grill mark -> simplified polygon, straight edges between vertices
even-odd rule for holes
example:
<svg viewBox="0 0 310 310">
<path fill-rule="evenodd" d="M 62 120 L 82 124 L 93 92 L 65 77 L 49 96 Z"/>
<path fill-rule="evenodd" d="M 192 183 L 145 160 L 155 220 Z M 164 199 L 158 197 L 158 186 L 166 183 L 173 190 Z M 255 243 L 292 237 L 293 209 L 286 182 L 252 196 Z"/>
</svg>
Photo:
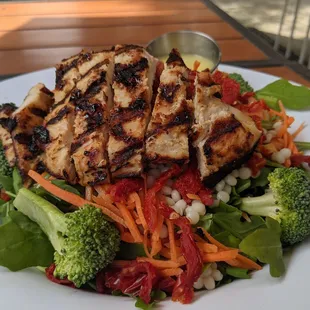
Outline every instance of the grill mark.
<svg viewBox="0 0 310 310">
<path fill-rule="evenodd" d="M 31 135 L 24 133 L 19 133 L 17 134 L 12 138 L 20 144 L 27 145 L 29 145 L 31 143 L 32 137 Z"/>
<path fill-rule="evenodd" d="M 204 145 L 203 149 L 205 156 L 209 158 L 212 154 L 212 148 L 211 144 L 217 140 L 224 135 L 233 132 L 238 128 L 241 127 L 241 123 L 238 121 L 232 116 L 229 120 L 220 120 L 216 122 L 214 127 L 213 128 L 209 138 L 206 141 Z"/>
<path fill-rule="evenodd" d="M 42 173 L 45 171 L 46 171 L 46 167 L 44 163 L 41 161 L 39 161 L 35 168 L 35 171 L 41 174 Z"/>
<path fill-rule="evenodd" d="M 116 124 L 115 126 L 111 127 L 110 128 L 110 133 L 116 140 L 120 140 L 125 142 L 127 145 L 131 146 L 141 142 L 144 139 L 140 138 L 142 139 L 137 138 L 127 135 L 122 126 L 122 124 Z"/>
<path fill-rule="evenodd" d="M 173 103 L 174 98 L 177 92 L 180 88 L 180 86 L 179 84 L 175 85 L 171 83 L 172 84 L 167 84 L 161 85 L 159 86 L 160 90 L 159 95 L 160 93 L 160 98 L 165 100 L 166 101 L 170 103 Z"/>
<path fill-rule="evenodd" d="M 36 142 L 33 135 L 22 133 L 17 133 L 13 138 L 14 140 L 20 144 L 25 145 L 30 154 L 25 154 L 23 157 L 24 160 L 31 160 L 41 153 L 41 151 Z"/>
<path fill-rule="evenodd" d="M 103 84 L 106 82 L 106 71 L 102 71 L 101 73 L 100 71 L 100 77 L 92 83 L 91 84 L 87 89 L 84 95 L 85 96 L 93 96 L 100 92 L 101 89 Z"/>
<path fill-rule="evenodd" d="M 45 86 L 41 88 L 40 91 L 49 96 L 52 98 L 54 97 L 53 91 L 52 93 L 48 88 L 46 88 Z"/>
<path fill-rule="evenodd" d="M 119 63 L 115 64 L 114 73 L 114 81 L 115 81 L 124 85 L 128 87 L 134 88 L 139 83 L 140 79 L 139 73 L 148 68 L 148 60 L 144 57 L 142 57 L 139 61 L 133 64 L 129 64 L 127 65 L 123 64 L 119 64 Z"/>
<path fill-rule="evenodd" d="M 61 109 L 55 117 L 51 119 L 47 122 L 46 126 L 55 124 L 61 120 L 66 115 L 71 112 L 71 109 L 69 107 L 65 106 L 65 107 Z"/>
<path fill-rule="evenodd" d="M 4 128 L 8 130 L 10 132 L 17 126 L 17 122 L 15 118 L 0 118 L 0 125 Z"/>
<path fill-rule="evenodd" d="M 50 141 L 49 131 L 43 126 L 35 126 L 33 130 L 33 136 L 35 140 L 38 145 L 43 147 L 44 145 L 49 143 Z"/>
<path fill-rule="evenodd" d="M 56 71 L 56 84 L 55 88 L 58 90 L 60 90 L 64 88 L 65 82 L 63 79 L 65 74 L 73 68 L 74 68 L 77 66 L 79 59 L 79 57 L 78 57 L 68 64 L 64 64 L 62 63 L 57 66 Z"/>
<path fill-rule="evenodd" d="M 89 181 L 88 184 L 91 186 L 93 186 L 101 184 L 106 180 L 108 175 L 107 174 L 105 171 L 106 170 L 99 170 L 97 171 L 93 174 L 91 175 L 94 177 L 93 181 Z"/>
<path fill-rule="evenodd" d="M 43 118 L 47 115 L 47 112 L 39 108 L 33 107 L 34 108 L 30 108 L 30 112 L 35 115 L 40 117 Z"/>
<path fill-rule="evenodd" d="M 134 49 L 135 50 L 137 50 L 143 52 L 143 47 L 136 45 L 125 45 L 119 48 L 115 51 L 115 55 L 119 55 L 123 53 L 127 52 Z"/>
<path fill-rule="evenodd" d="M 129 146 L 118 152 L 117 152 L 112 160 L 110 160 L 111 163 L 114 167 L 113 171 L 115 171 L 119 169 L 128 163 L 129 159 L 135 154 L 135 151 L 141 149 L 143 146 L 143 141 L 141 140 L 136 144 Z"/>
<path fill-rule="evenodd" d="M 167 162 L 168 163 L 182 165 L 188 162 L 189 162 L 189 158 L 185 157 L 186 158 L 181 158 L 177 159 L 165 156 L 162 156 L 157 155 L 153 156 L 148 156 L 145 158 L 145 162 L 148 163 L 163 163 Z"/>
<path fill-rule="evenodd" d="M 1 105 L 0 106 L 0 112 L 6 114 L 4 115 L 10 116 L 17 108 L 14 103 L 5 103 Z"/>
<path fill-rule="evenodd" d="M 169 65 L 172 64 L 174 66 L 178 65 L 181 66 L 186 67 L 186 66 L 178 50 L 176 49 L 172 49 L 166 62 L 168 66 Z"/>
</svg>

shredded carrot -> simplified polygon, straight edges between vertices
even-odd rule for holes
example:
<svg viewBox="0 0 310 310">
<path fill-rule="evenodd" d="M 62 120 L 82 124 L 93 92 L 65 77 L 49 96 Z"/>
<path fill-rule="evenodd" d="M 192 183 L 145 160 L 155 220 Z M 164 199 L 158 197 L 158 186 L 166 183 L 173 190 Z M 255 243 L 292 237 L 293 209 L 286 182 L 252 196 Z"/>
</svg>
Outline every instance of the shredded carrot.
<svg viewBox="0 0 310 310">
<path fill-rule="evenodd" d="M 261 266 L 252 260 L 240 254 L 238 254 L 237 259 L 239 261 L 246 267 L 245 269 L 261 270 L 262 268 Z"/>
<path fill-rule="evenodd" d="M 206 262 L 215 262 L 226 261 L 231 259 L 235 259 L 238 255 L 238 249 L 230 249 L 232 250 L 228 250 L 220 251 L 216 253 L 203 253 L 203 261 Z"/>
<path fill-rule="evenodd" d="M 206 241 L 202 238 L 196 234 L 194 234 L 194 240 L 198 242 L 202 242 L 205 243 Z"/>
<path fill-rule="evenodd" d="M 159 275 L 163 277 L 177 276 L 181 274 L 184 271 L 180 268 L 169 268 L 167 269 L 163 269 L 159 271 Z"/>
<path fill-rule="evenodd" d="M 203 252 L 210 253 L 214 253 L 218 252 L 218 247 L 216 245 L 204 242 L 203 243 L 201 242 L 197 242 L 196 244 L 201 251 Z"/>
<path fill-rule="evenodd" d="M 197 200 L 201 201 L 200 197 L 199 196 L 195 194 L 189 194 L 191 193 L 187 194 L 186 194 L 189 199 L 193 200 Z"/>
<path fill-rule="evenodd" d="M 114 213 L 121 217 L 121 213 L 120 213 L 119 209 L 117 209 L 114 205 L 107 202 L 103 199 L 101 198 L 103 197 L 98 197 L 93 195 L 92 197 L 92 201 L 94 201 L 96 203 L 100 205 L 104 205 L 105 206 Z"/>
<path fill-rule="evenodd" d="M 134 241 L 138 243 L 142 243 L 143 241 L 143 239 L 137 226 L 130 212 L 123 203 L 116 203 L 116 204 L 120 211 L 124 220 L 125 220 L 126 225 L 128 228 L 133 237 Z"/>
<path fill-rule="evenodd" d="M 151 255 L 152 257 L 158 254 L 162 248 L 162 242 L 161 244 L 160 234 L 163 224 L 164 220 L 163 216 L 159 216 L 156 228 L 152 235 L 152 242 Z"/>
<path fill-rule="evenodd" d="M 177 259 L 177 249 L 175 239 L 174 230 L 174 226 L 172 222 L 170 220 L 166 219 L 166 223 L 168 230 L 169 242 L 171 254 L 171 260 L 176 261 Z"/>
<path fill-rule="evenodd" d="M 292 136 L 293 141 L 306 126 L 304 122 L 303 122 L 292 135 Z"/>
<path fill-rule="evenodd" d="M 180 265 L 181 266 L 188 264 L 187 263 L 183 255 L 182 255 L 178 257 L 177 261 Z"/>
<path fill-rule="evenodd" d="M 136 192 L 130 194 L 130 198 L 134 201 L 136 209 L 138 215 L 142 225 L 145 231 L 146 230 L 148 229 L 148 226 L 145 219 L 143 211 L 142 206 L 141 200 L 139 196 Z"/>
<path fill-rule="evenodd" d="M 203 232 L 205 236 L 209 241 L 211 243 L 215 245 L 220 249 L 225 250 L 229 249 L 229 248 L 222 244 L 214 238 L 203 228 L 201 227 L 199 227 Z"/>
<path fill-rule="evenodd" d="M 32 170 L 31 169 L 28 173 L 29 176 L 45 189 L 57 197 L 73 205 L 78 207 L 82 207 L 86 204 L 92 205 L 96 207 L 101 209 L 104 214 L 105 214 L 115 221 L 123 225 L 125 225 L 125 224 L 124 220 L 108 208 L 107 206 L 103 205 L 99 205 L 84 199 L 81 197 L 75 194 L 62 189 L 51 183 L 36 172 Z"/>
<path fill-rule="evenodd" d="M 121 240 L 128 243 L 136 243 L 136 242 L 130 232 L 124 232 L 122 233 L 121 234 Z"/>
<path fill-rule="evenodd" d="M 112 204 L 113 202 L 112 197 L 108 194 L 107 193 L 104 185 L 100 185 L 102 186 L 96 186 L 94 187 L 100 197 L 101 198 L 108 203 Z"/>
<path fill-rule="evenodd" d="M 251 220 L 247 213 L 243 212 L 242 211 L 242 216 L 246 221 L 250 223 L 251 221 Z"/>
<path fill-rule="evenodd" d="M 87 186 L 85 188 L 85 199 L 87 200 L 91 200 L 92 196 L 93 189 L 91 188 L 93 187 Z"/>
<path fill-rule="evenodd" d="M 133 211 L 131 210 L 135 210 L 136 206 L 135 207 L 135 203 L 129 201 L 127 205 L 127 209 Z"/>
<path fill-rule="evenodd" d="M 146 231 L 145 232 L 143 238 L 143 243 L 144 251 L 146 254 L 148 258 L 152 258 L 152 257 L 149 251 L 148 244 L 148 235 Z"/>
<path fill-rule="evenodd" d="M 163 247 L 160 252 L 160 255 L 164 257 L 172 260 L 171 257 L 171 252 L 170 248 L 164 247 Z M 177 259 L 174 261 L 178 261 L 178 257 L 181 255 L 181 249 L 180 247 L 176 247 L 175 250 L 176 251 L 176 255 Z"/>
<path fill-rule="evenodd" d="M 134 219 L 139 219 L 137 212 L 135 210 L 131 210 L 131 214 L 133 215 Z M 129 210 L 130 210 L 128 207 L 126 208 Z"/>
<path fill-rule="evenodd" d="M 291 165 L 291 160 L 288 158 L 287 158 L 284 163 L 285 168 L 286 167 L 290 167 Z"/>
<path fill-rule="evenodd" d="M 196 71 L 197 71 L 201 63 L 197 60 L 196 59 L 193 65 L 193 70 Z"/>
<path fill-rule="evenodd" d="M 177 268 L 181 265 L 180 264 L 176 262 L 169 260 L 158 260 L 150 258 L 144 257 L 137 257 L 137 261 L 140 262 L 148 262 L 152 264 L 155 267 L 159 269 Z"/>
</svg>

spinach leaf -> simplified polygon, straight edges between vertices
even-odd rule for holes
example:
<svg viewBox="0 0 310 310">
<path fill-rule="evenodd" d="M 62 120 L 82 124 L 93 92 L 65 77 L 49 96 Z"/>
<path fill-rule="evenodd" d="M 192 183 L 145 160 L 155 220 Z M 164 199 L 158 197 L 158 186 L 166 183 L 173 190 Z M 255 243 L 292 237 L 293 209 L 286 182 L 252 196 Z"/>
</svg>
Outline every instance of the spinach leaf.
<svg viewBox="0 0 310 310">
<path fill-rule="evenodd" d="M 242 223 L 241 218 L 242 212 L 238 210 L 234 212 L 228 213 L 224 213 L 222 212 L 214 214 L 213 221 L 219 226 L 225 230 L 229 232 L 237 238 L 242 240 L 244 238 L 257 229 L 262 227 L 266 227 L 265 221 L 261 217 L 257 216 L 250 216 L 251 222 L 243 221 Z"/>
<path fill-rule="evenodd" d="M 54 250 L 50 242 L 39 226 L 19 211 L 9 211 L 8 215 L 9 219 L 4 225 L 0 226 L 0 265 L 6 267 L 12 271 L 16 271 L 35 266 L 41 266 L 45 267 L 50 265 L 53 262 Z"/>
<path fill-rule="evenodd" d="M 11 177 L 6 176 L 2 175 L 0 175 L 0 184 L 5 191 L 12 192 L 14 193 L 13 178 Z"/>
<path fill-rule="evenodd" d="M 207 214 L 203 216 L 196 225 L 196 227 L 201 227 L 208 231 L 209 231 L 211 226 L 213 222 L 213 214 Z"/>
<path fill-rule="evenodd" d="M 240 216 L 241 214 L 241 212 L 235 207 L 225 203 L 222 201 L 220 201 L 219 206 L 216 208 L 214 210 L 215 213 L 224 212 L 230 213 L 235 212 L 240 212 Z"/>
<path fill-rule="evenodd" d="M 166 293 L 160 290 L 153 290 L 151 294 L 151 301 L 153 301 L 149 304 L 146 304 L 142 299 L 138 297 L 136 303 L 135 302 L 135 307 L 143 310 L 149 310 L 153 309 L 156 305 L 158 301 L 163 300 L 167 297 Z"/>
<path fill-rule="evenodd" d="M 155 302 L 149 303 L 151 304 L 146 304 L 142 299 L 138 297 L 135 304 L 135 307 L 139 309 L 146 310 L 150 310 L 154 308 L 152 307 L 154 307 L 156 303 Z"/>
<path fill-rule="evenodd" d="M 53 180 L 52 179 L 51 183 L 67 191 L 75 194 L 81 196 L 81 194 L 76 188 L 72 186 L 67 184 L 64 180 L 60 180 L 57 179 Z"/>
<path fill-rule="evenodd" d="M 17 194 L 19 190 L 23 187 L 23 183 L 22 178 L 19 172 L 17 167 L 14 167 L 12 176 L 13 178 L 13 184 L 14 192 Z"/>
<path fill-rule="evenodd" d="M 247 189 L 251 187 L 251 179 L 245 179 L 247 180 L 239 179 L 235 188 L 237 193 L 239 194 L 246 190 Z"/>
<path fill-rule="evenodd" d="M 270 272 L 271 276 L 275 277 L 279 277 L 284 274 L 285 270 L 285 266 L 283 260 L 283 256 L 282 245 L 280 240 L 281 234 L 281 229 L 279 224 L 276 220 L 266 217 L 266 223 L 267 227 L 258 229 L 244 239 L 242 241 L 239 246 L 240 250 L 246 254 L 257 258 L 260 262 L 264 263 L 268 263 L 270 266 Z"/>
<path fill-rule="evenodd" d="M 9 216 L 9 212 L 13 210 L 14 210 L 14 206 L 12 201 L 7 201 L 9 202 L 6 202 L 0 206 L 0 224 L 2 224 L 2 225 L 10 221 L 11 220 Z"/>
<path fill-rule="evenodd" d="M 239 245 L 241 241 L 240 239 L 234 236 L 234 235 L 227 231 L 224 231 L 220 233 L 213 236 L 214 238 L 223 244 L 228 247 L 237 248 L 239 248 Z"/>
<path fill-rule="evenodd" d="M 232 190 L 230 196 L 229 204 L 235 206 L 237 206 L 241 204 L 241 199 L 239 194 L 237 193 L 235 185 L 233 188 L 232 186 Z"/>
<path fill-rule="evenodd" d="M 124 260 L 134 260 L 138 257 L 145 257 L 146 255 L 144 248 L 142 244 L 132 243 L 121 242 L 120 249 L 120 250 L 117 254 L 117 259 Z"/>
<path fill-rule="evenodd" d="M 265 167 L 261 169 L 260 174 L 257 178 L 253 178 L 251 184 L 251 188 L 262 187 L 264 187 L 269 184 L 268 176 L 272 171 L 272 169 Z"/>
<path fill-rule="evenodd" d="M 310 108 L 310 89 L 304 86 L 296 86 L 283 79 L 281 79 L 272 83 L 257 91 L 256 92 L 256 97 L 259 99 L 264 99 L 267 105 L 275 110 L 280 110 L 278 103 L 279 100 L 281 100 L 284 106 L 289 109 L 294 110 L 302 110 Z"/>
<path fill-rule="evenodd" d="M 251 278 L 249 274 L 248 273 L 249 270 L 248 269 L 244 269 L 235 267 L 227 267 L 226 270 L 226 274 L 231 276 L 235 278 L 249 279 Z"/>
</svg>

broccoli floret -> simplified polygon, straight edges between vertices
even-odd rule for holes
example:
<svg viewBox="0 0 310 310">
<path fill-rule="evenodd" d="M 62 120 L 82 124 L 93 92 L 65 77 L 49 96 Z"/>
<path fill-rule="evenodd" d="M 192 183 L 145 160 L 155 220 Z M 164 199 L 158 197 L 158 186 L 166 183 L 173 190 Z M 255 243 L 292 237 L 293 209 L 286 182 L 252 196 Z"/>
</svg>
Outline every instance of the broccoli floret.
<svg viewBox="0 0 310 310">
<path fill-rule="evenodd" d="M 286 245 L 292 245 L 305 239 L 310 233 L 310 180 L 304 170 L 297 168 L 276 168 L 273 172 L 269 174 L 268 179 L 270 183 L 270 189 L 264 195 L 257 197 L 251 197 L 243 198 L 240 207 L 241 210 L 253 215 L 268 216 L 278 221 L 282 229 L 281 241 Z"/>
<path fill-rule="evenodd" d="M 12 177 L 12 173 L 13 171 L 12 167 L 10 167 L 5 155 L 4 149 L 1 143 L 0 144 L 0 175 Z"/>
<path fill-rule="evenodd" d="M 120 236 L 116 227 L 106 219 L 101 210 L 89 205 L 86 206 L 74 212 L 64 214 L 52 204 L 23 187 L 19 192 L 14 202 L 16 208 L 38 224 L 41 228 L 48 236 L 55 250 L 55 261 L 56 267 L 54 272 L 54 276 L 61 279 L 67 278 L 79 287 L 95 277 L 96 274 L 114 260 L 116 253 L 119 249 L 120 243 Z"/>
<path fill-rule="evenodd" d="M 241 94 L 247 92 L 252 92 L 254 91 L 252 87 L 251 87 L 247 81 L 245 81 L 241 75 L 237 73 L 231 73 L 233 74 L 229 74 L 229 77 L 239 83 L 240 87 L 240 90 Z"/>
</svg>

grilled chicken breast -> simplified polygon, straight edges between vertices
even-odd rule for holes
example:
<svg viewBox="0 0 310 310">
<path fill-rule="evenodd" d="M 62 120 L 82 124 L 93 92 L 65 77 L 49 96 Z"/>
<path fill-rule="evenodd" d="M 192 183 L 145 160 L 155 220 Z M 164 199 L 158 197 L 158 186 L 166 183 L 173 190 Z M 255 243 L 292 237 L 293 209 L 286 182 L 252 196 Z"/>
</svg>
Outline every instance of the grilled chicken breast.
<svg viewBox="0 0 310 310">
<path fill-rule="evenodd" d="M 173 48 L 166 63 L 165 68 L 160 77 L 160 83 L 151 119 L 147 129 L 146 142 L 146 160 L 150 163 L 170 163 L 174 162 L 182 164 L 189 160 L 189 149 L 188 136 L 192 114 L 192 100 L 187 100 L 188 75 L 189 71 L 185 65 L 178 51 Z"/>
<path fill-rule="evenodd" d="M 59 178 L 63 178 L 72 183 L 76 183 L 76 173 L 73 161 L 71 159 L 71 147 L 74 137 L 74 130 L 75 108 L 72 101 L 74 101 L 75 95 L 74 88 L 76 84 L 88 71 L 99 63 L 105 60 L 105 53 L 80 53 L 80 54 L 63 61 L 60 65 L 57 66 L 56 75 L 55 103 L 51 111 L 45 120 L 45 126 L 49 133 L 50 142 L 45 146 L 45 165 L 48 171 L 53 175 Z M 73 91 L 73 100 L 71 100 L 71 91 Z"/>
<path fill-rule="evenodd" d="M 111 112 L 110 119 L 110 135 L 108 145 L 108 151 L 110 166 L 110 170 L 113 178 L 129 177 L 141 175 L 143 169 L 143 161 L 142 157 L 144 150 L 144 139 L 146 128 L 150 118 L 151 110 L 152 87 L 156 69 L 156 60 L 141 47 L 132 45 L 119 46 L 115 47 L 115 64 L 112 88 L 114 92 L 114 106 Z"/>
<path fill-rule="evenodd" d="M 214 95 L 220 93 L 221 89 L 219 85 L 214 85 L 212 78 L 209 72 L 202 72 L 197 74 L 195 82 L 194 112 L 193 139 L 193 145 L 196 149 L 197 153 L 198 164 L 201 176 L 206 186 L 213 186 L 226 175 L 246 161 L 252 153 L 260 137 L 261 133 L 257 128 L 253 120 L 248 116 L 233 107 L 222 102 Z"/>
<path fill-rule="evenodd" d="M 0 106 L 0 138 L 5 154 L 7 160 L 10 166 L 12 167 L 15 165 L 16 159 L 13 145 L 13 141 L 10 133 L 12 129 L 13 126 L 14 128 L 14 122 L 11 118 L 12 113 L 17 109 L 15 105 L 12 103 L 5 103 Z"/>
<path fill-rule="evenodd" d="M 35 170 L 40 160 L 40 150 L 37 145 L 34 135 L 34 128 L 43 124 L 44 119 L 53 103 L 53 93 L 46 88 L 43 84 L 38 84 L 32 88 L 31 88 L 22 105 L 15 111 L 11 114 L 14 124 L 11 133 L 15 153 L 17 166 L 24 180 L 26 179 L 28 171 L 31 169 Z"/>
<path fill-rule="evenodd" d="M 106 151 L 108 140 L 108 133 L 109 129 L 108 124 L 109 112 L 112 106 L 112 96 L 111 87 L 113 71 L 113 52 L 103 52 L 105 60 L 96 65 L 79 81 L 71 95 L 71 101 L 75 107 L 74 136 L 74 141 L 71 148 L 73 160 L 80 184 L 84 186 L 90 185 L 92 186 L 103 183 L 108 178 L 108 160 Z"/>
</svg>

